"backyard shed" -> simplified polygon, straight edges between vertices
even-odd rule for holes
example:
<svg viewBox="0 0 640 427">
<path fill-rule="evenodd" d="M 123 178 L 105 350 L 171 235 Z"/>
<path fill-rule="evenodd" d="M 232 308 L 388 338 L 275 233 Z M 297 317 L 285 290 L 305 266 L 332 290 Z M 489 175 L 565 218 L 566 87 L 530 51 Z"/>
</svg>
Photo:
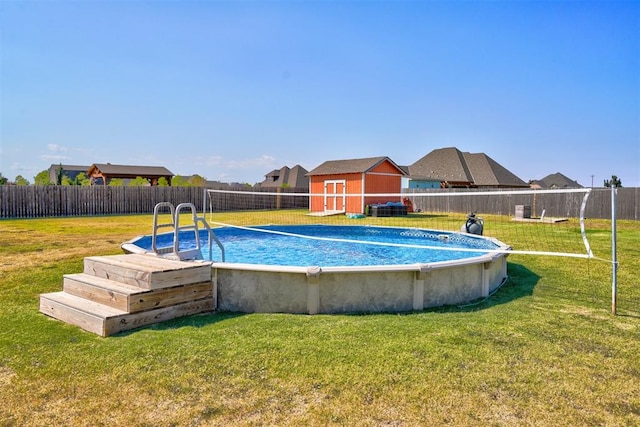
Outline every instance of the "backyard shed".
<svg viewBox="0 0 640 427">
<path fill-rule="evenodd" d="M 310 203 L 310 213 L 321 213 L 330 214 L 335 213 L 364 214 L 366 205 L 390 202 L 401 202 L 400 194 L 402 186 L 402 178 L 406 175 L 402 168 L 387 157 L 374 157 L 370 158 L 327 161 L 309 172 L 311 198 Z M 379 196 L 370 194 L 399 194 L 395 197 Z"/>
</svg>

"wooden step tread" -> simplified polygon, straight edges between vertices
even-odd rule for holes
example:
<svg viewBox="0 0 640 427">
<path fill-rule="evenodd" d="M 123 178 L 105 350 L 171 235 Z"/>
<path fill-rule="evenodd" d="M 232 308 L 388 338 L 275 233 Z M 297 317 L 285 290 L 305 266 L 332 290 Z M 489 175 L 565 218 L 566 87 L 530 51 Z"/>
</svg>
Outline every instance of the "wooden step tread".
<svg viewBox="0 0 640 427">
<path fill-rule="evenodd" d="M 133 295 L 150 291 L 149 290 L 140 288 L 140 287 L 116 281 L 84 273 L 75 273 L 73 274 L 63 274 L 63 280 L 68 279 L 101 288 L 108 291 L 116 292 L 127 295 Z"/>
<path fill-rule="evenodd" d="M 63 291 L 70 294 L 102 304 L 127 312 L 136 311 L 132 306 L 132 302 L 140 299 L 140 295 L 154 291 L 131 285 L 84 273 L 78 273 L 76 274 L 67 274 L 63 275 Z"/>
<path fill-rule="evenodd" d="M 124 254 L 122 255 L 86 257 L 84 261 L 84 273 L 139 287 L 145 289 L 156 289 L 203 282 L 211 280 L 211 267 L 210 263 L 176 261 L 157 257 L 152 255 L 136 254 Z"/>
<path fill-rule="evenodd" d="M 123 254 L 121 255 L 99 256 L 86 257 L 85 259 L 112 265 L 121 265 L 129 267 L 134 267 L 140 271 L 151 272 L 160 272 L 180 270 L 185 270 L 202 268 L 208 264 L 200 262 L 190 262 L 168 259 L 149 254 Z"/>
<path fill-rule="evenodd" d="M 40 294 L 40 312 L 64 322 L 78 326 L 87 331 L 106 337 L 119 332 L 153 324 L 176 318 L 214 310 L 215 306 L 214 298 L 206 298 L 137 313 L 128 313 L 63 292 Z"/>
<path fill-rule="evenodd" d="M 79 297 L 87 299 L 130 313 L 153 309 L 213 296 L 213 286 L 211 281 L 154 289 L 146 289 L 82 273 L 68 274 L 63 276 L 63 291 Z"/>
<path fill-rule="evenodd" d="M 127 312 L 99 303 L 61 291 L 59 292 L 40 294 L 41 310 L 42 312 L 42 304 L 43 300 L 56 302 L 63 305 L 93 316 L 104 319 L 111 317 L 127 314 Z"/>
</svg>

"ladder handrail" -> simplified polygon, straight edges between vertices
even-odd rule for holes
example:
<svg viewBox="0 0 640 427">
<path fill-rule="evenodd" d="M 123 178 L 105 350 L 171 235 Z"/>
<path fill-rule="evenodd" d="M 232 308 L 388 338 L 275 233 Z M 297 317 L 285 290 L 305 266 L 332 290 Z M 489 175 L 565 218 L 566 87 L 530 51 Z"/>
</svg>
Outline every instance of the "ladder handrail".
<svg viewBox="0 0 640 427">
<path fill-rule="evenodd" d="M 215 241 L 220 249 L 221 253 L 221 261 L 225 263 L 225 252 L 224 247 L 221 242 L 214 233 L 210 226 L 206 221 L 204 217 L 197 217 L 197 220 L 203 224 L 208 233 L 209 237 L 208 241 L 209 243 L 209 261 L 212 261 L 212 240 L 216 240 Z"/>
<path fill-rule="evenodd" d="M 158 229 L 162 228 L 171 227 L 175 229 L 175 209 L 172 203 L 168 202 L 160 202 L 155 205 L 154 210 L 153 224 L 152 243 L 152 249 L 154 253 L 158 253 L 157 242 L 157 235 Z M 158 218 L 159 210 L 164 207 L 169 207 L 170 212 L 171 223 L 158 224 Z"/>
<path fill-rule="evenodd" d="M 154 210 L 152 242 L 152 251 L 157 254 L 165 254 L 172 253 L 174 257 L 181 260 L 188 259 L 194 259 L 203 260 L 200 238 L 200 231 L 198 225 L 201 224 L 208 233 L 209 253 L 209 261 L 213 260 L 212 255 L 213 241 L 215 241 L 221 252 L 222 262 L 225 262 L 225 252 L 224 247 L 211 228 L 204 217 L 199 217 L 193 203 L 182 203 L 174 207 L 172 203 L 168 202 L 160 202 L 155 205 Z M 169 227 L 173 228 L 173 247 L 157 248 L 157 239 L 158 229 Z M 193 231 L 195 235 L 196 249 L 180 250 L 180 231 Z M 169 208 L 171 216 L 171 222 L 158 224 L 158 219 L 160 208 Z M 191 214 L 191 223 L 187 225 L 180 225 L 180 215 L 183 210 L 189 210 Z"/>
<path fill-rule="evenodd" d="M 175 217 L 174 221 L 175 225 L 174 230 L 174 254 L 180 259 L 190 258 L 191 259 L 202 259 L 201 247 L 196 210 L 195 206 L 191 203 L 180 203 L 175 210 Z M 179 249 L 179 233 L 183 231 L 193 230 L 195 235 L 196 247 L 197 248 L 184 251 Z M 179 220 L 180 212 L 184 209 L 188 209 L 191 211 L 192 221 L 190 225 L 180 226 Z"/>
</svg>

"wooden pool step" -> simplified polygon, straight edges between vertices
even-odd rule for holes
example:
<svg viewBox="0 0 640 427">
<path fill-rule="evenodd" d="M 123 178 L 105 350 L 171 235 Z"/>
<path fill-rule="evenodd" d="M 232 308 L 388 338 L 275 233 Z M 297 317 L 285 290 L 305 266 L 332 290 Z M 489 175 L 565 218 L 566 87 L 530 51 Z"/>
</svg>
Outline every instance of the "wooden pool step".
<svg viewBox="0 0 640 427">
<path fill-rule="evenodd" d="M 216 297 L 213 283 L 211 279 L 211 268 L 208 263 L 188 262 L 167 260 L 150 255 L 129 255 L 86 257 L 84 264 L 84 273 L 63 275 L 63 291 L 40 295 L 40 311 L 45 314 L 102 336 L 107 336 L 123 331 L 164 321 L 175 318 L 216 309 Z"/>
<path fill-rule="evenodd" d="M 211 268 L 208 263 L 188 262 L 166 259 L 147 254 L 124 254 L 122 255 L 88 257 L 84 259 L 84 273 L 112 280 L 146 289 L 156 289 L 179 285 L 206 281 L 211 279 Z"/>
<path fill-rule="evenodd" d="M 64 292 L 57 292 L 40 295 L 40 311 L 54 318 L 76 326 L 104 337 L 128 330 L 157 323 L 176 318 L 214 310 L 213 298 L 203 299 L 136 313 L 129 313 Z"/>
<path fill-rule="evenodd" d="M 63 291 L 67 293 L 131 313 L 133 313 L 204 298 L 212 297 L 212 287 L 210 281 L 176 286 L 153 290 L 149 290 L 83 273 L 63 275 Z"/>
</svg>

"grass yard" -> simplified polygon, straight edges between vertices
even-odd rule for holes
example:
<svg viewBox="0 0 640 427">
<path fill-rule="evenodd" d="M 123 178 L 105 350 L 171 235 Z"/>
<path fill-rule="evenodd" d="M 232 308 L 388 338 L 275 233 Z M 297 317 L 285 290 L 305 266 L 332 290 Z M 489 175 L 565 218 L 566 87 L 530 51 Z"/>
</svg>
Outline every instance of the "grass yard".
<svg viewBox="0 0 640 427">
<path fill-rule="evenodd" d="M 640 426 L 640 223 L 631 221 L 618 221 L 619 291 L 619 316 L 611 316 L 611 264 L 600 260 L 514 255 L 508 257 L 510 281 L 488 300 L 463 307 L 449 307 L 408 314 L 314 315 L 212 313 L 179 319 L 106 338 L 102 338 L 38 313 L 39 294 L 61 290 L 63 274 L 81 272 L 83 257 L 121 253 L 119 243 L 151 230 L 152 216 L 0 220 L 0 426 L 89 426 L 342 425 L 370 426 L 459 425 L 575 425 Z M 608 221 L 593 221 L 588 235 L 595 254 L 610 259 L 611 245 Z M 512 245 L 521 237 L 517 232 L 499 238 Z M 385 218 L 379 223 L 392 224 L 402 220 Z"/>
</svg>

